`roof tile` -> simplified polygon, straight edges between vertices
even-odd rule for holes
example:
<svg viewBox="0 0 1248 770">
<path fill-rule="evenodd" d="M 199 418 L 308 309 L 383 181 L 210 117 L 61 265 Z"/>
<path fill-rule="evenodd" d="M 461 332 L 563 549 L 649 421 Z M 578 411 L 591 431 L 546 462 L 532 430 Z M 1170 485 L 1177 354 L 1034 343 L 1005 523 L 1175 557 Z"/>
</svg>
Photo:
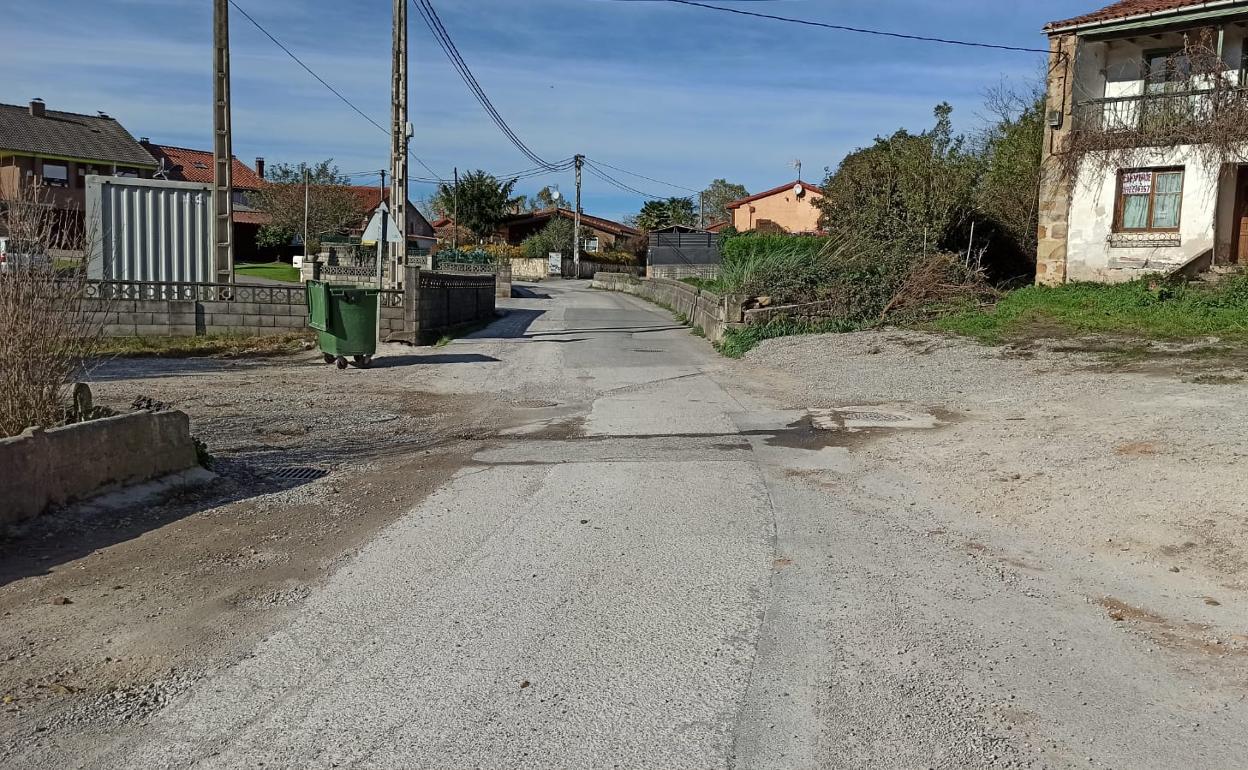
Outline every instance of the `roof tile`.
<svg viewBox="0 0 1248 770">
<path fill-rule="evenodd" d="M 214 182 L 213 159 L 213 152 L 149 143 L 141 144 L 159 163 L 162 159 L 170 181 L 181 181 L 210 184 Z M 233 187 L 242 190 L 257 190 L 263 185 L 263 181 L 254 170 L 234 156 L 233 161 Z"/>
<path fill-rule="evenodd" d="M 1101 22 L 1105 22 L 1152 14 L 1179 11 L 1190 8 L 1214 4 L 1207 0 L 1121 0 L 1101 9 L 1070 19 L 1052 22 L 1045 27 L 1046 31 Z M 1215 3 L 1221 6 L 1225 3 Z"/>
<path fill-rule="evenodd" d="M 43 116 L 37 117 L 31 114 L 29 105 L 0 104 L 0 155 L 5 151 L 27 154 L 56 156 L 106 162 L 130 166 L 153 167 L 157 163 L 121 124 L 112 118 L 100 115 L 92 116 L 46 109 Z"/>
</svg>

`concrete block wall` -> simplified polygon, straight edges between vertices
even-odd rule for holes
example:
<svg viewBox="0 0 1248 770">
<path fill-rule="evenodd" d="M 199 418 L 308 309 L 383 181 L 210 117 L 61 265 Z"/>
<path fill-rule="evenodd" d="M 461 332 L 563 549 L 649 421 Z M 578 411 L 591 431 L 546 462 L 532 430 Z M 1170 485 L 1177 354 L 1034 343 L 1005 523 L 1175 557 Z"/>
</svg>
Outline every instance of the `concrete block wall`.
<svg viewBox="0 0 1248 770">
<path fill-rule="evenodd" d="M 139 483 L 195 467 L 198 463 L 187 414 L 179 411 L 154 413 L 141 412 L 49 429 L 31 428 L 20 435 L 0 440 L 0 519 L 0 524 L 9 524 L 40 514 L 49 507 L 84 498 L 115 487 Z"/>
<path fill-rule="evenodd" d="M 664 306 L 685 317 L 692 326 L 700 327 L 710 341 L 720 341 L 729 328 L 742 322 L 741 299 L 734 297 L 724 297 L 680 281 L 648 278 L 642 279 L 627 274 L 611 273 L 599 273 L 594 276 L 592 287 L 632 294 Z"/>
<path fill-rule="evenodd" d="M 157 337 L 220 334 L 279 335 L 306 328 L 306 306 L 302 304 L 217 301 L 198 302 L 194 300 L 112 300 L 90 299 L 85 301 L 92 317 L 103 324 L 103 335 L 112 337 L 141 336 Z"/>
</svg>

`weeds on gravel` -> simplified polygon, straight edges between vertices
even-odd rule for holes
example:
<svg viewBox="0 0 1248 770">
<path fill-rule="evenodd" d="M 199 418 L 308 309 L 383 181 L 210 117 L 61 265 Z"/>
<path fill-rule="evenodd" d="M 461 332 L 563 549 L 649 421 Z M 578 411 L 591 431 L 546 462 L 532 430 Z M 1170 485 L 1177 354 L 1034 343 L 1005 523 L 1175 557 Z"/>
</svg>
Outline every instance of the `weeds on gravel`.
<svg viewBox="0 0 1248 770">
<path fill-rule="evenodd" d="M 931 323 L 932 328 L 973 337 L 990 344 L 1019 340 L 1101 334 L 1164 340 L 1175 340 L 1213 336 L 1248 342 L 1248 275 L 1210 286 L 1167 282 L 1146 278 L 1122 284 L 1073 283 L 1055 287 L 1027 287 L 1006 294 L 994 307 L 968 309 L 945 316 Z"/>
<path fill-rule="evenodd" d="M 844 333 L 863 330 L 871 324 L 865 322 L 848 320 L 830 320 L 818 322 L 803 322 L 786 319 L 780 319 L 764 324 L 747 326 L 726 331 L 723 339 L 714 346 L 722 355 L 732 358 L 739 358 L 765 340 L 796 335 L 831 333 Z"/>
<path fill-rule="evenodd" d="M 220 356 L 234 356 L 238 357 L 280 355 L 303 350 L 314 337 L 308 332 L 293 332 L 288 334 L 259 336 L 230 334 L 187 337 L 131 337 L 102 339 L 95 353 L 100 357 L 167 358 Z"/>
</svg>

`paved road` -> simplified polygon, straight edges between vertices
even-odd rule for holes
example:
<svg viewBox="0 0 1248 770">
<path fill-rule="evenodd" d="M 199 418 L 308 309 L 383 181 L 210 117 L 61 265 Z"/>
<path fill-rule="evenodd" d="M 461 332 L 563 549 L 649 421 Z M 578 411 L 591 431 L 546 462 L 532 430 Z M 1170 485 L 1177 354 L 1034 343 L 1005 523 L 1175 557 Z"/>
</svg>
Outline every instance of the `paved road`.
<svg viewBox="0 0 1248 770">
<path fill-rule="evenodd" d="M 139 740 L 101 747 L 87 767 L 310 768 L 721 768 L 1244 767 L 1245 706 L 1166 665 L 1088 608 L 1080 558 L 1031 548 L 1040 569 L 1005 570 L 949 545 L 941 531 L 923 529 L 924 492 L 904 478 L 870 476 L 844 434 L 812 432 L 803 405 L 761 402 L 759 384 L 737 382 L 706 344 L 642 301 L 572 283 L 543 284 L 504 321 L 447 349 L 468 363 L 448 370 L 446 388 L 485 393 L 505 391 L 532 414 L 487 441 L 454 479 L 374 540 L 309 599 L 297 621 L 157 715 Z M 1096 577 L 1129 595 L 1128 575 Z"/>
</svg>

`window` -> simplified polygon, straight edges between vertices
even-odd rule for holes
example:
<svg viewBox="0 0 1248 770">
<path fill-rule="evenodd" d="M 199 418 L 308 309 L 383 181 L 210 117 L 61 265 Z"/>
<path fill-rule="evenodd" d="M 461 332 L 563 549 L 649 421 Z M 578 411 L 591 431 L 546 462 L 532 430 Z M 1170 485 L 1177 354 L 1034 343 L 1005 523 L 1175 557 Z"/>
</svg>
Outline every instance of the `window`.
<svg viewBox="0 0 1248 770">
<path fill-rule="evenodd" d="M 1191 62 L 1189 56 L 1181 49 L 1163 50 L 1145 52 L 1146 92 L 1150 94 L 1165 93 L 1172 93 L 1181 89 L 1191 76 Z"/>
<path fill-rule="evenodd" d="M 66 165 L 60 164 L 53 164 L 44 162 L 42 168 L 42 177 L 45 185 L 57 187 L 68 187 L 68 169 Z"/>
<path fill-rule="evenodd" d="M 584 240 L 584 250 L 591 253 L 595 253 L 599 251 L 600 245 L 598 237 L 592 237 Z"/>
<path fill-rule="evenodd" d="M 1119 172 L 1115 230 L 1122 232 L 1157 231 L 1177 231 L 1179 227 L 1184 175 L 1184 169 L 1135 169 Z"/>
</svg>

